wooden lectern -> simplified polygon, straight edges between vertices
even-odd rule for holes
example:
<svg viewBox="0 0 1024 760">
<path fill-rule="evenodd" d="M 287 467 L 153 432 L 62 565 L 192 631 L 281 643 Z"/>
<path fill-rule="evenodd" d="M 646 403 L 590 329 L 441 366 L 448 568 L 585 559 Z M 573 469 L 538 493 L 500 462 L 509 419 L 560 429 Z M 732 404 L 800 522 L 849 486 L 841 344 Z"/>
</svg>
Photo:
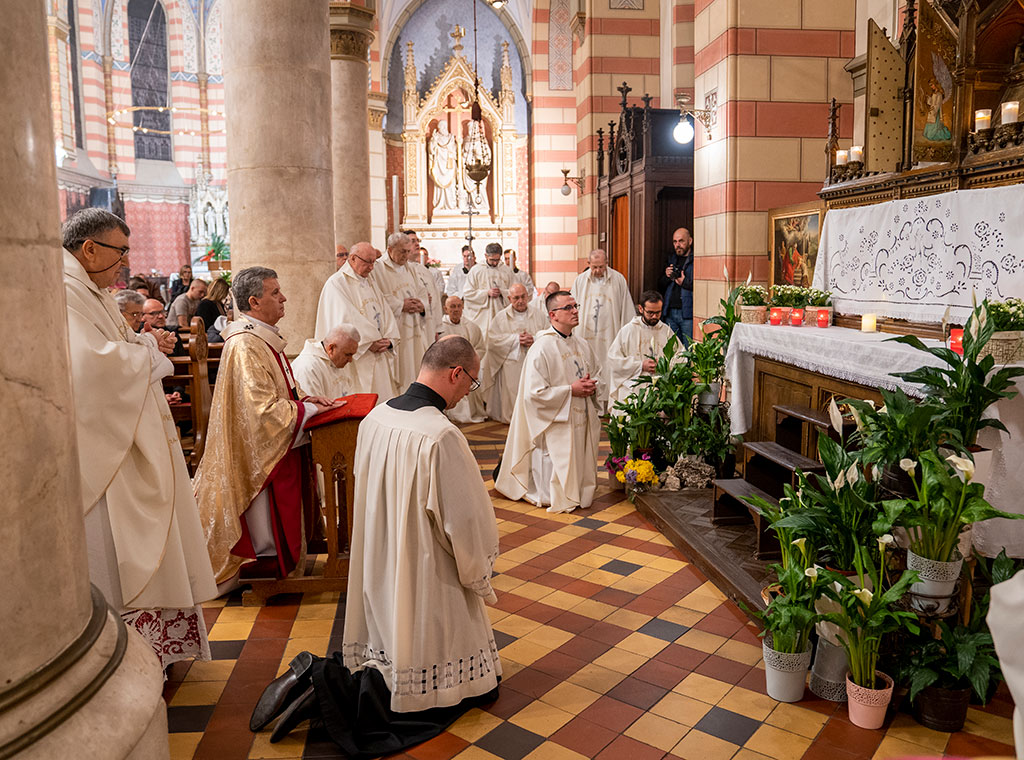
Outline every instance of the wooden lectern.
<svg viewBox="0 0 1024 760">
<path fill-rule="evenodd" d="M 322 570 L 318 565 L 311 574 L 272 580 L 251 580 L 251 588 L 242 594 L 242 606 L 261 606 L 272 596 L 284 593 L 311 593 L 347 590 L 354 497 L 353 468 L 358 426 L 376 403 L 377 394 L 357 394 L 346 398 L 346 406 L 316 416 L 307 428 L 311 439 L 309 446 L 313 466 L 309 468 L 308 488 L 314 516 L 323 515 L 324 537 L 307 541 L 308 554 L 326 553 L 327 558 Z M 323 499 L 317 498 L 318 489 L 316 464 L 323 474 Z"/>
</svg>

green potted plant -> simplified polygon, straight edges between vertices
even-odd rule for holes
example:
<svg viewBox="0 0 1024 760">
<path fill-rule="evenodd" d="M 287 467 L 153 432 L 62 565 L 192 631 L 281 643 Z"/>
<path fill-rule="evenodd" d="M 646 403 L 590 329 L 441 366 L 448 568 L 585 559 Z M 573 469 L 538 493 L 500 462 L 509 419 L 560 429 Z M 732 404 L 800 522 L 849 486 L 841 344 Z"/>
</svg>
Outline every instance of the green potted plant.
<svg viewBox="0 0 1024 760">
<path fill-rule="evenodd" d="M 616 475 L 626 463 L 629 444 L 629 435 L 621 416 L 616 414 L 611 414 L 606 419 L 603 426 L 609 441 L 610 452 L 604 464 L 610 483 L 614 489 L 621 490 L 621 483 L 617 480 Z"/>
<path fill-rule="evenodd" d="M 1007 432 L 1005 425 L 997 418 L 982 418 L 985 410 L 1000 399 L 1015 397 L 1017 392 L 1013 385 L 1014 378 L 1024 376 L 1024 367 L 1005 367 L 995 370 L 995 358 L 990 355 L 982 357 L 981 350 L 989 341 L 995 329 L 994 322 L 988 316 L 987 302 L 983 302 L 973 312 L 964 331 L 962 356 L 947 347 L 927 347 L 918 337 L 907 335 L 888 339 L 906 344 L 925 352 L 939 360 L 941 366 L 924 366 L 914 371 L 892 374 L 906 381 L 922 385 L 928 398 L 948 409 L 950 426 L 959 431 L 963 444 L 968 447 L 976 446 L 978 430 L 985 427 L 991 427 Z"/>
<path fill-rule="evenodd" d="M 991 354 L 997 364 L 1024 361 L 1024 300 L 1017 298 L 1011 298 L 1004 301 L 995 301 L 987 302 L 990 318 L 993 323 L 994 331 L 992 336 L 979 352 L 980 358 Z"/>
<path fill-rule="evenodd" d="M 718 330 L 714 331 L 713 335 L 722 342 L 722 351 L 723 355 L 728 349 L 733 329 L 736 323 L 740 321 L 740 311 L 736 306 L 743 286 L 737 286 L 731 290 L 726 299 L 720 299 L 721 314 L 706 319 L 702 324 L 702 329 L 707 332 L 706 326 L 717 326 Z"/>
<path fill-rule="evenodd" d="M 715 335 L 706 335 L 702 341 L 695 341 L 691 343 L 686 352 L 691 370 L 698 383 L 698 408 L 705 411 L 719 404 L 725 365 L 723 349 L 725 344 Z"/>
<path fill-rule="evenodd" d="M 654 431 L 659 422 L 657 397 L 650 386 L 640 387 L 623 401 L 617 402 L 612 409 L 620 416 L 622 434 L 628 439 L 630 453 L 633 458 L 638 459 L 643 455 L 651 456 Z"/>
<path fill-rule="evenodd" d="M 767 320 L 767 307 L 769 299 L 767 290 L 761 285 L 749 285 L 739 286 L 739 297 L 742 303 L 741 308 L 741 321 L 750 324 L 764 324 Z"/>
<path fill-rule="evenodd" d="M 836 625 L 843 633 L 839 640 L 846 652 L 849 666 L 846 683 L 850 721 L 859 727 L 873 729 L 881 727 L 891 697 L 894 680 L 877 669 L 882 636 L 904 628 L 915 634 L 919 630 L 914 613 L 896 608 L 897 603 L 917 577 L 915 571 L 905 570 L 889 588 L 882 590 L 887 550 L 892 544 L 892 535 L 885 534 L 875 540 L 874 545 L 856 545 L 854 553 L 855 577 L 833 574 L 834 584 L 824 586 L 824 591 L 838 606 L 838 611 L 824 614 L 823 619 Z"/>
<path fill-rule="evenodd" d="M 638 394 L 643 391 L 655 413 L 653 441 L 657 444 L 655 462 L 659 469 L 670 463 L 674 463 L 681 454 L 690 438 L 691 426 L 698 386 L 694 379 L 693 371 L 685 357 L 678 349 L 679 341 L 673 334 L 668 340 L 661 354 L 656 360 L 655 371 L 650 375 L 642 375 L 635 381 Z M 629 410 L 622 408 L 628 414 Z"/>
<path fill-rule="evenodd" d="M 910 542 L 907 559 L 907 568 L 918 571 L 921 580 L 911 588 L 911 606 L 922 613 L 935 615 L 944 613 L 948 608 L 963 563 L 958 548 L 961 531 L 975 522 L 998 517 L 1014 519 L 1024 517 L 999 511 L 984 500 L 984 484 L 973 482 L 974 464 L 970 459 L 953 454 L 942 459 L 937 451 L 929 450 L 921 453 L 917 461 L 905 458 L 899 465 L 911 478 L 916 494 L 914 498 L 884 501 L 886 512 L 895 515 L 897 523 L 906 528 Z"/>
<path fill-rule="evenodd" d="M 197 258 L 194 263 L 198 263 L 202 262 L 207 263 L 208 268 L 211 272 L 215 271 L 230 270 L 230 250 L 229 245 L 216 233 L 212 233 L 210 246 L 205 254 Z"/>
<path fill-rule="evenodd" d="M 695 413 L 691 418 L 691 424 L 686 436 L 686 443 L 683 447 L 682 454 L 698 454 L 705 463 L 715 468 L 716 478 L 731 478 L 735 475 L 736 461 L 734 454 L 735 443 L 731 434 L 729 413 L 727 403 L 712 407 L 708 411 Z"/>
</svg>

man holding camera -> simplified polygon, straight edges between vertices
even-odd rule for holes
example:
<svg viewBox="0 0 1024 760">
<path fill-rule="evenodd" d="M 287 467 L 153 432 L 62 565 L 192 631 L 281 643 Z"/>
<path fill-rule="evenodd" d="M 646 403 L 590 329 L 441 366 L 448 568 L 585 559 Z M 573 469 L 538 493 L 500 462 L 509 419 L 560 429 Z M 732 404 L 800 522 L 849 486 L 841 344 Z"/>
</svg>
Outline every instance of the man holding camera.
<svg viewBox="0 0 1024 760">
<path fill-rule="evenodd" d="M 670 257 L 663 274 L 659 279 L 659 288 L 664 294 L 663 316 L 665 321 L 684 344 L 688 345 L 692 338 L 693 304 L 693 241 L 689 230 L 682 226 L 673 233 L 673 244 L 674 252 Z"/>
</svg>

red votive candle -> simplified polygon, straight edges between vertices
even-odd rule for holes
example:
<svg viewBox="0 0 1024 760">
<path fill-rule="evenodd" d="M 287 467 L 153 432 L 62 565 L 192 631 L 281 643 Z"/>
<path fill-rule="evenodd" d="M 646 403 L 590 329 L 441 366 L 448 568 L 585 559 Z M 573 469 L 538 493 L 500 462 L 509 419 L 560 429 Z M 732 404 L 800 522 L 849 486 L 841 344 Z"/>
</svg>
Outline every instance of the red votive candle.
<svg viewBox="0 0 1024 760">
<path fill-rule="evenodd" d="M 770 324 L 776 326 L 781 325 L 782 319 L 782 308 L 771 308 L 769 316 L 769 320 Z"/>
<path fill-rule="evenodd" d="M 829 327 L 829 313 L 827 309 L 820 309 L 817 313 L 817 325 L 822 328 L 826 328 Z"/>
<path fill-rule="evenodd" d="M 792 308 L 790 315 L 790 324 L 793 326 L 801 326 L 803 323 L 804 313 L 804 309 L 800 308 Z"/>
<path fill-rule="evenodd" d="M 963 340 L 964 328 L 950 328 L 949 349 L 958 354 L 963 355 Z"/>
</svg>

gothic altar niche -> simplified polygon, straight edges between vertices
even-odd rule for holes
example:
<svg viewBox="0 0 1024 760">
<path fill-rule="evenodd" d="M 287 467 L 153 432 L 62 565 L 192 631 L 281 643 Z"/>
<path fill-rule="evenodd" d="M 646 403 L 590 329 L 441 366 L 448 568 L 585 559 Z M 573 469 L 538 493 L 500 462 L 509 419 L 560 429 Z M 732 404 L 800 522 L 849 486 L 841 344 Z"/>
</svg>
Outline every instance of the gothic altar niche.
<svg viewBox="0 0 1024 760">
<path fill-rule="evenodd" d="M 206 253 L 212 243 L 212 237 L 215 233 L 226 242 L 230 242 L 227 186 L 215 186 L 211 184 L 212 175 L 204 171 L 198 171 L 196 182 L 189 192 L 189 218 L 191 257 L 192 261 Z"/>
<path fill-rule="evenodd" d="M 499 93 L 497 100 L 482 82 L 478 94 L 482 113 L 482 140 L 473 139 L 480 128 L 471 118 L 471 107 L 474 97 L 474 72 L 471 62 L 464 56 L 461 40 L 466 31 L 457 25 L 450 35 L 454 41 L 452 54 L 424 97 L 419 97 L 413 42 L 408 42 L 404 71 L 403 126 L 401 137 L 404 149 L 405 187 L 403 228 L 416 229 L 433 256 L 441 253 L 446 260 L 456 261 L 471 218 L 475 249 L 490 241 L 502 242 L 503 247 L 515 247 L 521 223 L 518 213 L 519 179 L 516 172 L 515 147 L 526 138 L 516 134 L 514 115 L 515 96 L 507 42 L 503 42 Z M 479 157 L 492 162 L 492 170 L 479 186 L 467 175 L 467 166 Z"/>
</svg>

